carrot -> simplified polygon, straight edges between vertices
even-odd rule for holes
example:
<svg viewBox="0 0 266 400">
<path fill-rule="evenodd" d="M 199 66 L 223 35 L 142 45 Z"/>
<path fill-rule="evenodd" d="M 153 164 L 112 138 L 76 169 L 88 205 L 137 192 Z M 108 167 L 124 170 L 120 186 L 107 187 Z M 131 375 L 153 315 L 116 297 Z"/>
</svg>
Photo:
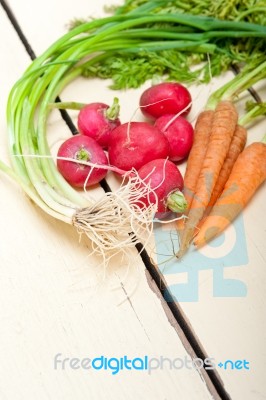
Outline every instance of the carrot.
<svg viewBox="0 0 266 400">
<path fill-rule="evenodd" d="M 233 137 L 231 141 L 230 147 L 223 165 L 214 188 L 207 208 L 204 216 L 198 225 L 194 233 L 196 233 L 199 231 L 207 216 L 210 212 L 213 206 L 221 194 L 227 181 L 229 177 L 233 167 L 239 155 L 243 150 L 246 144 L 247 136 L 247 130 L 241 125 L 237 125 Z M 183 221 L 182 219 L 178 221 Z"/>
<path fill-rule="evenodd" d="M 210 137 L 207 149 L 197 181 L 196 189 L 194 195 L 183 232 L 180 238 L 180 249 L 176 255 L 178 258 L 182 256 L 188 248 L 193 238 L 195 228 L 197 227 L 203 216 L 206 210 L 211 197 L 212 192 L 217 181 L 220 172 L 229 149 L 232 138 L 237 124 L 238 114 L 232 102 L 228 101 L 220 101 L 215 109 L 213 119 Z"/>
<path fill-rule="evenodd" d="M 211 197 L 210 201 L 207 208 L 211 208 L 215 203 L 218 198 L 222 192 L 231 172 L 236 160 L 241 152 L 242 152 L 246 144 L 247 136 L 247 131 L 242 125 L 237 125 L 225 160 L 214 188 Z"/>
<path fill-rule="evenodd" d="M 188 157 L 187 161 L 187 165 L 184 177 L 184 186 L 183 193 L 185 197 L 187 202 L 187 206 L 186 210 L 184 214 L 187 215 L 191 205 L 195 191 L 196 187 L 197 181 L 200 171 L 206 152 L 211 130 L 214 113 L 214 110 L 203 110 L 199 115 L 196 122 L 194 130 L 194 137 L 193 144 Z M 178 219 L 176 225 L 180 238 L 184 229 L 185 223 L 185 219 Z"/>
<path fill-rule="evenodd" d="M 251 198 L 266 178 L 266 144 L 262 142 L 255 142 L 244 149 L 237 159 L 227 182 L 221 195 L 213 207 L 211 212 L 202 225 L 200 230 L 194 240 L 194 245 L 199 248 L 223 232 L 226 227 L 232 222 L 248 203 Z"/>
<path fill-rule="evenodd" d="M 186 198 L 187 202 L 187 211 L 189 210 L 193 199 L 197 183 L 198 177 L 200 173 L 201 168 L 206 153 L 211 131 L 214 114 L 214 110 L 205 110 L 198 115 L 197 121 L 195 125 L 193 146 L 192 147 L 187 161 L 187 165 L 184 177 L 184 188 L 183 192 Z"/>
</svg>

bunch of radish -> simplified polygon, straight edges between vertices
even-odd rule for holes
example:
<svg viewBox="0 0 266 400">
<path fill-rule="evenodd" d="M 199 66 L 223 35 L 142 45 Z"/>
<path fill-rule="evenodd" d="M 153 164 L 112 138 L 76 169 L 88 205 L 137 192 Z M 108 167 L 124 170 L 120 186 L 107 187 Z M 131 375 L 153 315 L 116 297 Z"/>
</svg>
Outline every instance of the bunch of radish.
<svg viewBox="0 0 266 400">
<path fill-rule="evenodd" d="M 139 106 L 145 120 L 138 122 L 130 121 L 122 124 L 119 118 L 119 106 L 117 98 L 112 106 L 102 103 L 91 103 L 82 107 L 78 115 L 78 124 L 79 134 L 68 139 L 60 146 L 57 156 L 57 165 L 58 169 L 65 179 L 74 187 L 90 187 L 101 181 L 106 175 L 109 169 L 120 175 L 129 177 L 132 172 L 137 173 L 142 182 L 141 186 L 150 188 L 143 197 L 138 198 L 138 204 L 145 206 L 156 204 L 158 213 L 164 213 L 170 211 L 181 213 L 186 209 L 186 201 L 182 193 L 183 187 L 183 178 L 176 164 L 186 159 L 192 146 L 194 130 L 191 124 L 186 118 L 191 108 L 192 101 L 191 96 L 186 87 L 177 82 L 164 82 L 147 88 L 142 94 L 139 100 Z"/>
</svg>

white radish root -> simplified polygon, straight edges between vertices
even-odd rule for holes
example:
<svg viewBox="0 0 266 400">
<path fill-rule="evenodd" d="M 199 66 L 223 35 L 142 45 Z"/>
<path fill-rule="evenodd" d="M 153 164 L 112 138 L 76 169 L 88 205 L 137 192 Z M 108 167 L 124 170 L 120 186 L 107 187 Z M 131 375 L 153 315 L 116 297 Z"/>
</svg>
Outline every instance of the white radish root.
<svg viewBox="0 0 266 400">
<path fill-rule="evenodd" d="M 153 232 L 153 225 L 154 217 L 157 208 L 157 204 L 151 204 L 147 207 L 140 201 L 144 197 L 149 197 L 152 189 L 139 178 L 138 173 L 131 173 L 127 182 L 121 184 L 120 188 L 114 192 L 106 192 L 94 205 L 77 210 L 72 219 L 73 224 L 77 229 L 80 234 L 85 234 L 89 239 L 91 243 L 93 252 L 101 256 L 105 267 L 106 267 L 115 254 L 120 253 L 124 256 L 128 254 L 128 249 L 134 248 L 137 243 L 141 243 L 144 247 L 149 240 Z"/>
</svg>

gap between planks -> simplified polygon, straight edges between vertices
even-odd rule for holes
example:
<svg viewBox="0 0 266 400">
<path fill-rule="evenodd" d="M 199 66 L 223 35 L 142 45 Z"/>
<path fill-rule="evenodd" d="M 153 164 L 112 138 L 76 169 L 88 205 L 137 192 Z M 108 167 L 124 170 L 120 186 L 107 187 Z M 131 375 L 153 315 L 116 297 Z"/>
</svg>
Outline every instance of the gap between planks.
<svg viewBox="0 0 266 400">
<path fill-rule="evenodd" d="M 176 332 L 189 355 L 193 358 L 199 357 L 203 360 L 207 358 L 207 354 L 181 308 L 174 300 L 171 294 L 168 290 L 166 282 L 156 266 L 152 264 L 146 251 L 140 243 L 136 248 L 140 254 L 142 261 L 146 268 L 145 273 L 148 284 L 151 290 L 156 294 L 159 299 L 169 322 Z M 231 398 L 225 389 L 222 381 L 217 371 L 213 370 L 206 371 L 205 368 L 199 373 L 201 378 L 205 383 L 209 391 L 215 400 L 230 400 Z M 36 55 L 21 28 L 15 15 L 10 7 L 4 0 L 0 0 L 0 3 L 29 56 L 31 60 L 35 59 Z M 72 134 L 78 134 L 77 129 L 66 110 L 60 110 L 61 115 Z M 105 193 L 112 190 L 105 179 L 100 183 Z M 139 318 L 129 297 L 128 297 L 124 287 L 122 287 L 138 320 Z M 164 295 L 166 291 L 170 301 L 168 302 L 164 299 Z M 59 97 L 55 101 L 61 101 Z"/>
</svg>

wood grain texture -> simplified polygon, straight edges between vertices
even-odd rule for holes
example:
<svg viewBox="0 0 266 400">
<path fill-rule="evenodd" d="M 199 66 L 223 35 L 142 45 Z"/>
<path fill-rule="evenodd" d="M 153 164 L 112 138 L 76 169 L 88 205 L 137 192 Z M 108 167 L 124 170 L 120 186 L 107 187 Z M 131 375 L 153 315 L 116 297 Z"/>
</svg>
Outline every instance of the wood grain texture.
<svg viewBox="0 0 266 400">
<path fill-rule="evenodd" d="M 265 305 L 266 259 L 265 235 L 266 229 L 264 214 L 266 210 L 265 203 L 265 184 L 263 184 L 238 219 L 236 225 L 227 229 L 223 240 L 218 241 L 215 247 L 209 246 L 202 250 L 198 258 L 195 253 L 192 258 L 185 258 L 181 263 L 161 265 L 161 269 L 172 294 L 176 296 L 181 307 L 209 356 L 217 359 L 217 364 L 228 359 L 236 360 L 245 359 L 250 361 L 250 370 L 227 370 L 217 367 L 220 376 L 233 399 L 254 400 L 265 398 L 266 394 L 264 371 L 266 356 L 264 343 L 266 339 L 265 332 L 266 320 Z M 248 126 L 248 135 L 247 144 L 261 140 L 265 132 L 265 118 L 261 118 L 257 124 Z M 244 112 L 245 102 L 250 99 L 250 95 L 245 93 L 240 98 L 237 104 L 241 116 Z M 257 86 L 262 98 L 266 98 L 266 86 L 264 81 Z M 195 102 L 196 109 L 200 110 L 200 95 Z M 162 238 L 169 239 L 170 226 L 164 228 L 169 233 Z M 169 245 L 167 256 L 173 254 Z M 176 234 L 173 229 L 172 238 L 176 241 Z M 225 79 L 229 79 L 232 74 L 228 73 Z M 203 256 L 208 261 L 206 265 L 203 261 Z M 184 298 L 184 290 L 189 298 Z M 217 85 L 219 81 L 214 81 L 213 86 Z M 228 262 L 228 253 L 232 252 Z M 195 96 L 198 91 L 195 87 Z"/>
<path fill-rule="evenodd" d="M 56 354 L 61 353 L 63 358 L 110 357 L 144 357 L 191 358 L 191 354 L 185 347 L 168 320 L 157 294 L 151 291 L 146 279 L 144 267 L 136 250 L 132 254 L 132 262 L 129 269 L 116 259 L 106 274 L 99 266 L 100 261 L 88 255 L 88 244 L 83 240 L 79 243 L 78 235 L 72 228 L 49 217 L 32 204 L 19 188 L 1 173 L 1 195 L 0 199 L 1 215 L 0 240 L 0 299 L 1 305 L 0 350 L 1 354 L 0 373 L 0 399 L 6 400 L 37 399 L 41 400 L 106 399 L 171 399 L 208 400 L 212 398 L 202 375 L 193 369 L 172 370 L 168 368 L 154 371 L 150 374 L 140 371 L 123 371 L 115 376 L 109 371 L 87 371 L 68 368 L 54 370 L 54 360 Z M 88 3 L 78 1 L 73 5 L 62 1 L 39 3 L 30 0 L 23 3 L 14 0 L 9 3 L 37 55 L 65 31 L 65 24 L 71 17 L 90 14 Z M 1 124 L 1 158 L 7 161 L 6 144 L 5 106 L 8 93 L 12 85 L 28 65 L 29 59 L 2 9 L 0 7 L 0 25 L 5 35 L 5 41 L 1 41 L 1 53 L 6 61 L 0 65 L 1 94 L 0 100 Z M 58 116 L 54 115 L 49 122 L 49 138 L 55 147 L 67 132 Z M 98 93 L 98 81 L 91 82 L 92 93 Z M 93 194 L 96 199 L 103 191 L 98 188 Z M 93 12 L 100 13 L 101 5 L 99 1 Z M 79 97 L 79 85 L 71 95 Z"/>
</svg>

